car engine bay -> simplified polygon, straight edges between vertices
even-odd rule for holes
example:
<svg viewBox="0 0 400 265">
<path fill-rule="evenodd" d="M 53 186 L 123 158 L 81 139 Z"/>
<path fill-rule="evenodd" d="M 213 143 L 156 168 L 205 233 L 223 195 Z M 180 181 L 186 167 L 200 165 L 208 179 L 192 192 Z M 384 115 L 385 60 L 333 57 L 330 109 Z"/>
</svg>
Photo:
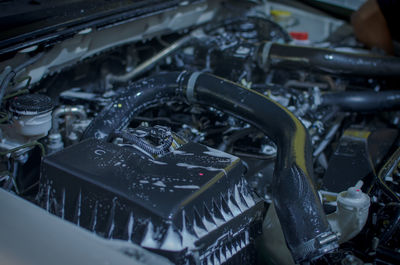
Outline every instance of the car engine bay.
<svg viewBox="0 0 400 265">
<path fill-rule="evenodd" d="M 306 264 L 398 264 L 400 260 L 400 89 L 400 58 L 365 49 L 351 37 L 302 43 L 266 11 L 270 6 L 262 1 L 184 1 L 174 9 L 122 23 L 83 29 L 69 37 L 49 43 L 29 45 L 1 52 L 0 129 L 0 188 L 39 207 L 36 211 L 45 211 L 111 242 L 124 241 L 139 247 L 136 254 L 122 253 L 143 264 L 156 264 L 141 258 L 140 251 L 167 258 L 158 264 Z"/>
</svg>

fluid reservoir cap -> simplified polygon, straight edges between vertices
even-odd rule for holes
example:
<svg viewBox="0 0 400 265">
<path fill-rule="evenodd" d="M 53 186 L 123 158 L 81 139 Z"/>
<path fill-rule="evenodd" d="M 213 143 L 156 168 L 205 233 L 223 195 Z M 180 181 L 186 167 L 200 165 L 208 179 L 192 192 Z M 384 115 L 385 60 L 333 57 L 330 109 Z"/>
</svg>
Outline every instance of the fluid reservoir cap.
<svg viewBox="0 0 400 265">
<path fill-rule="evenodd" d="M 37 94 L 25 94 L 27 95 L 16 96 L 11 102 L 10 107 L 10 111 L 20 115 L 36 115 L 48 112 L 52 110 L 54 106 L 52 102 L 51 98 L 45 95 Z"/>
<path fill-rule="evenodd" d="M 338 204 L 347 208 L 357 208 L 361 209 L 364 208 L 368 208 L 370 205 L 370 199 L 368 195 L 362 192 L 360 188 L 354 187 L 350 187 L 348 190 L 343 192 L 339 193 L 337 200 Z"/>
</svg>

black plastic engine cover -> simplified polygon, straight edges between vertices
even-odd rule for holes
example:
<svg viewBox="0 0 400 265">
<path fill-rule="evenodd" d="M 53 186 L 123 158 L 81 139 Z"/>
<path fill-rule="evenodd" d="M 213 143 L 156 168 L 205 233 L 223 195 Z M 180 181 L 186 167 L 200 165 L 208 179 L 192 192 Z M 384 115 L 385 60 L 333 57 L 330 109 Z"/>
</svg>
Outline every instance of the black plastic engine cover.
<svg viewBox="0 0 400 265">
<path fill-rule="evenodd" d="M 264 208 L 262 200 L 250 191 L 247 182 L 243 177 L 244 167 L 239 158 L 197 143 L 188 143 L 158 159 L 147 156 L 131 146 L 122 146 L 94 139 L 89 139 L 44 158 L 42 165 L 39 197 L 41 205 L 49 211 L 78 225 L 105 237 L 132 241 L 146 248 L 166 256 L 176 263 L 183 263 L 188 260 L 193 263 L 198 259 L 204 264 L 217 264 L 239 260 L 251 263 L 252 258 L 248 250 L 252 249 L 254 238 L 261 233 L 261 225 Z"/>
</svg>

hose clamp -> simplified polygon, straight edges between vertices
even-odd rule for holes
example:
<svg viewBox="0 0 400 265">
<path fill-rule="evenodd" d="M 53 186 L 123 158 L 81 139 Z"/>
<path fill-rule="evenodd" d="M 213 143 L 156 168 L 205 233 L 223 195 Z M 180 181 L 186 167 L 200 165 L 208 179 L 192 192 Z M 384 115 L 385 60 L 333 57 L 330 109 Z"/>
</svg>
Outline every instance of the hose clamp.
<svg viewBox="0 0 400 265">
<path fill-rule="evenodd" d="M 300 263 L 304 261 L 309 261 L 319 257 L 337 248 L 338 246 L 338 239 L 336 234 L 330 231 L 321 234 L 315 238 L 308 241 L 293 249 L 292 250 L 292 254 L 294 259 L 296 263 Z"/>
<path fill-rule="evenodd" d="M 194 88 L 198 78 L 200 76 L 201 72 L 194 72 L 189 78 L 186 91 L 186 96 L 189 102 L 195 102 L 196 100 L 194 96 Z"/>
<path fill-rule="evenodd" d="M 261 60 L 261 66 L 265 69 L 267 69 L 269 65 L 268 66 L 268 61 L 270 52 L 273 42 L 268 41 L 268 42 L 265 43 L 262 49 Z"/>
</svg>

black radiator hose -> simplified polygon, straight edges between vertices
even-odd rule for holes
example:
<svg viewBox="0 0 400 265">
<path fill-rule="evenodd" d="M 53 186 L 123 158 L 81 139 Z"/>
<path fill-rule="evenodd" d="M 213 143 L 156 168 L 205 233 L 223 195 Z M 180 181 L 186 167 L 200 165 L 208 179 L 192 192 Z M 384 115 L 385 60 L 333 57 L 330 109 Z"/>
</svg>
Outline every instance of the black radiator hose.
<svg viewBox="0 0 400 265">
<path fill-rule="evenodd" d="M 85 139 L 93 137 L 99 139 L 106 139 L 114 132 L 127 126 L 134 116 L 135 116 L 143 110 L 151 106 L 175 99 L 179 97 L 183 100 L 182 94 L 179 90 L 180 85 L 179 81 L 181 78 L 178 73 L 167 73 L 144 79 L 134 83 L 120 96 L 101 111 L 93 120 L 85 131 L 81 139 Z"/>
<path fill-rule="evenodd" d="M 329 105 L 338 106 L 342 110 L 346 111 L 359 112 L 384 111 L 385 110 L 400 110 L 400 91 L 381 91 L 377 92 L 373 91 L 354 91 L 332 92 L 328 92 L 321 95 L 321 101 L 320 105 Z"/>
<path fill-rule="evenodd" d="M 214 107 L 249 123 L 261 130 L 275 141 L 278 147 L 278 151 L 273 180 L 273 199 L 286 241 L 295 261 L 299 262 L 311 259 L 331 250 L 336 247 L 336 238 L 331 231 L 312 181 L 312 149 L 307 131 L 300 121 L 290 112 L 280 105 L 261 94 L 224 79 L 208 74 L 193 73 L 190 77 L 185 76 L 186 91 L 187 99 L 191 102 Z"/>
<path fill-rule="evenodd" d="M 282 44 L 270 42 L 266 42 L 260 45 L 256 54 L 260 67 L 265 69 L 274 68 L 281 68 L 299 70 L 306 70 L 331 74 L 348 74 L 361 76 L 382 77 L 400 77 L 400 59 L 392 56 L 382 56 L 366 54 L 361 54 L 337 51 L 328 49 Z"/>
<path fill-rule="evenodd" d="M 307 131 L 299 120 L 285 108 L 261 94 L 224 79 L 208 74 L 196 72 L 192 74 L 184 73 L 172 73 L 146 79 L 133 88 L 130 97 L 129 92 L 117 99 L 113 104 L 123 104 L 120 111 L 116 112 L 113 107 L 109 107 L 93 120 L 84 137 L 98 137 L 102 134 L 109 133 L 127 124 L 126 120 L 129 119 L 149 102 L 152 94 L 155 100 L 165 98 L 185 98 L 191 103 L 211 106 L 228 113 L 251 124 L 261 130 L 275 141 L 278 147 L 278 152 L 273 181 L 273 199 L 286 241 L 295 261 L 300 262 L 310 260 L 329 252 L 337 247 L 337 238 L 332 232 L 328 223 L 312 181 L 312 151 Z M 143 93 L 138 97 L 134 96 L 138 87 L 142 87 Z M 147 87 L 141 85 L 147 82 Z"/>
</svg>

